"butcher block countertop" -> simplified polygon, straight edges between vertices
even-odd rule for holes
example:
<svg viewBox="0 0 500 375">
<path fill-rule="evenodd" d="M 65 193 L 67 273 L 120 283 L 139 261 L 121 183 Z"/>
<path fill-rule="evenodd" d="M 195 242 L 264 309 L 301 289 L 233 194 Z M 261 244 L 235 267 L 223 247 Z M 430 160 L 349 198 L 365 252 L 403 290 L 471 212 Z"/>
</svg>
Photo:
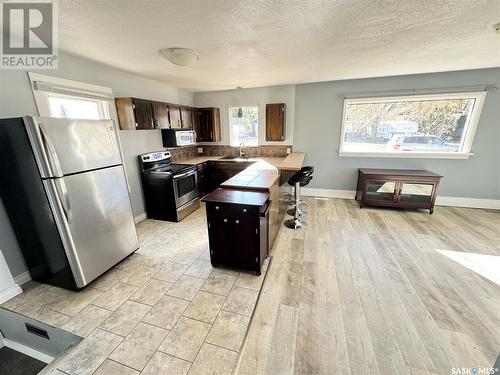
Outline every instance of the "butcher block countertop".
<svg viewBox="0 0 500 375">
<path fill-rule="evenodd" d="M 175 162 L 181 164 L 200 164 L 209 161 L 234 162 L 254 162 L 244 170 L 221 184 L 220 186 L 224 188 L 231 188 L 253 190 L 269 190 L 279 178 L 280 174 L 280 170 L 294 171 L 298 170 L 302 167 L 305 157 L 305 153 L 292 153 L 286 157 L 258 157 L 246 159 L 223 159 L 219 156 L 201 156 L 187 159 L 183 159 Z"/>
<path fill-rule="evenodd" d="M 238 204 L 261 207 L 266 203 L 269 198 L 269 194 L 265 192 L 252 192 L 244 190 L 226 189 L 219 188 L 214 191 L 208 194 L 202 198 L 202 201 L 207 202 Z"/>
<path fill-rule="evenodd" d="M 201 164 L 208 161 L 236 161 L 234 162 L 243 161 L 258 161 L 262 160 L 277 168 L 281 170 L 298 170 L 302 167 L 305 157 L 305 153 L 296 153 L 292 153 L 285 157 L 258 157 L 247 159 L 221 159 L 221 156 L 200 156 L 192 158 L 186 159 L 182 159 L 175 162 L 181 164 Z"/>
</svg>

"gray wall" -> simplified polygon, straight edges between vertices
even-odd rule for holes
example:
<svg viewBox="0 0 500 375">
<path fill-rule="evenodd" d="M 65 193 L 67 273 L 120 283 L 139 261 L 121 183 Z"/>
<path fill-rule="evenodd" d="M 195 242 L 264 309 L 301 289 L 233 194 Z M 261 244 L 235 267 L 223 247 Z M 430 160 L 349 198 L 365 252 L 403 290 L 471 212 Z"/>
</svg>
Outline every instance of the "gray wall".
<svg viewBox="0 0 500 375">
<path fill-rule="evenodd" d="M 339 146 L 343 100 L 339 98 L 339 94 L 356 92 L 395 90 L 419 88 L 433 88 L 493 84 L 500 87 L 500 68 L 479 70 L 405 76 L 301 84 L 296 86 L 295 111 L 294 150 L 307 153 L 306 163 L 315 166 L 315 175 L 310 187 L 317 188 L 341 190 L 355 190 L 357 167 L 366 167 L 429 169 L 444 176 L 440 188 L 439 195 L 444 196 L 492 199 L 500 199 L 500 90 L 488 92 L 477 130 L 472 150 L 476 154 L 465 160 L 437 159 L 404 159 L 341 157 L 337 154 Z"/>
<path fill-rule="evenodd" d="M 194 93 L 194 104 L 198 107 L 218 107 L 221 111 L 221 123 L 222 137 L 221 144 L 230 144 L 229 119 L 229 107 L 248 106 L 253 106 L 258 105 L 259 109 L 259 144 L 279 144 L 283 142 L 266 142 L 265 137 L 266 133 L 265 126 L 266 117 L 265 112 L 266 104 L 271 103 L 286 103 L 286 118 L 285 141 L 283 144 L 293 144 L 294 115 L 295 101 L 295 85 L 278 86 L 255 88 Z"/>
<path fill-rule="evenodd" d="M 125 96 L 134 96 L 188 105 L 193 105 L 193 93 L 165 84 L 151 80 L 68 54 L 60 53 L 59 69 L 35 72 L 73 80 L 110 87 L 116 97 Z M 145 212 L 136 158 L 138 154 L 162 149 L 160 131 L 120 131 L 124 160 L 131 191 L 131 198 L 135 217 Z M 0 118 L 38 114 L 26 71 L 0 70 Z M 27 269 L 19 249 L 3 206 L 0 201 L 0 248 L 14 277 L 24 273 Z"/>
</svg>

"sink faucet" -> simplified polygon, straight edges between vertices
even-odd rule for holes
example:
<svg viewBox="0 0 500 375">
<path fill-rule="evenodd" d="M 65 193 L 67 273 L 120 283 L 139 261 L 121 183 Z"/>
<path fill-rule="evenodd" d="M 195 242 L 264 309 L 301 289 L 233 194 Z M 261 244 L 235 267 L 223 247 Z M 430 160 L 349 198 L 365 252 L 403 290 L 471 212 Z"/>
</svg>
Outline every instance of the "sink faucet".
<svg viewBox="0 0 500 375">
<path fill-rule="evenodd" d="M 244 143 L 242 142 L 240 143 L 239 152 L 239 156 L 240 158 L 244 158 L 245 157 L 245 153 L 243 151 Z"/>
</svg>

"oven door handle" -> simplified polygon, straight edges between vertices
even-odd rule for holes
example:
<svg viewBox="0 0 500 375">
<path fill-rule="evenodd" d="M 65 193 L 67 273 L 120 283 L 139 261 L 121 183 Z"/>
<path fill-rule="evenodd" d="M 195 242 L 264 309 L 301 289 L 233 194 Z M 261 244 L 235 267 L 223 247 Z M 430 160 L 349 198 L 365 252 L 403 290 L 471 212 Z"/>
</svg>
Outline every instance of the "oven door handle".
<svg viewBox="0 0 500 375">
<path fill-rule="evenodd" d="M 191 172 L 186 172 L 181 174 L 175 175 L 172 177 L 175 179 L 183 178 L 184 177 L 195 174 L 197 172 L 195 171 L 189 171 Z"/>
</svg>

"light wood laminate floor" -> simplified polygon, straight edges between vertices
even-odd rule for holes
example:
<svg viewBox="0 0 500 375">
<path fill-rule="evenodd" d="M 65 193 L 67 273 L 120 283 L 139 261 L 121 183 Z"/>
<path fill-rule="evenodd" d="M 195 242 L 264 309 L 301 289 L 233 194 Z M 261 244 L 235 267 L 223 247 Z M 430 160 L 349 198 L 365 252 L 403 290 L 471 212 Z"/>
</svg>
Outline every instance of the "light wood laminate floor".
<svg viewBox="0 0 500 375">
<path fill-rule="evenodd" d="M 410 375 L 451 374 L 453 368 L 491 367 L 500 352 L 500 286 L 437 251 L 442 250 L 500 256 L 500 211 L 438 207 L 432 216 L 425 211 L 406 211 L 370 208 L 360 209 L 355 201 L 335 199 L 309 199 L 308 230 L 296 231 L 282 228 L 272 253 L 273 258 L 253 320 L 235 372 L 241 375 L 268 374 L 351 374 Z M 490 270 L 498 275 L 500 269 Z"/>
</svg>

